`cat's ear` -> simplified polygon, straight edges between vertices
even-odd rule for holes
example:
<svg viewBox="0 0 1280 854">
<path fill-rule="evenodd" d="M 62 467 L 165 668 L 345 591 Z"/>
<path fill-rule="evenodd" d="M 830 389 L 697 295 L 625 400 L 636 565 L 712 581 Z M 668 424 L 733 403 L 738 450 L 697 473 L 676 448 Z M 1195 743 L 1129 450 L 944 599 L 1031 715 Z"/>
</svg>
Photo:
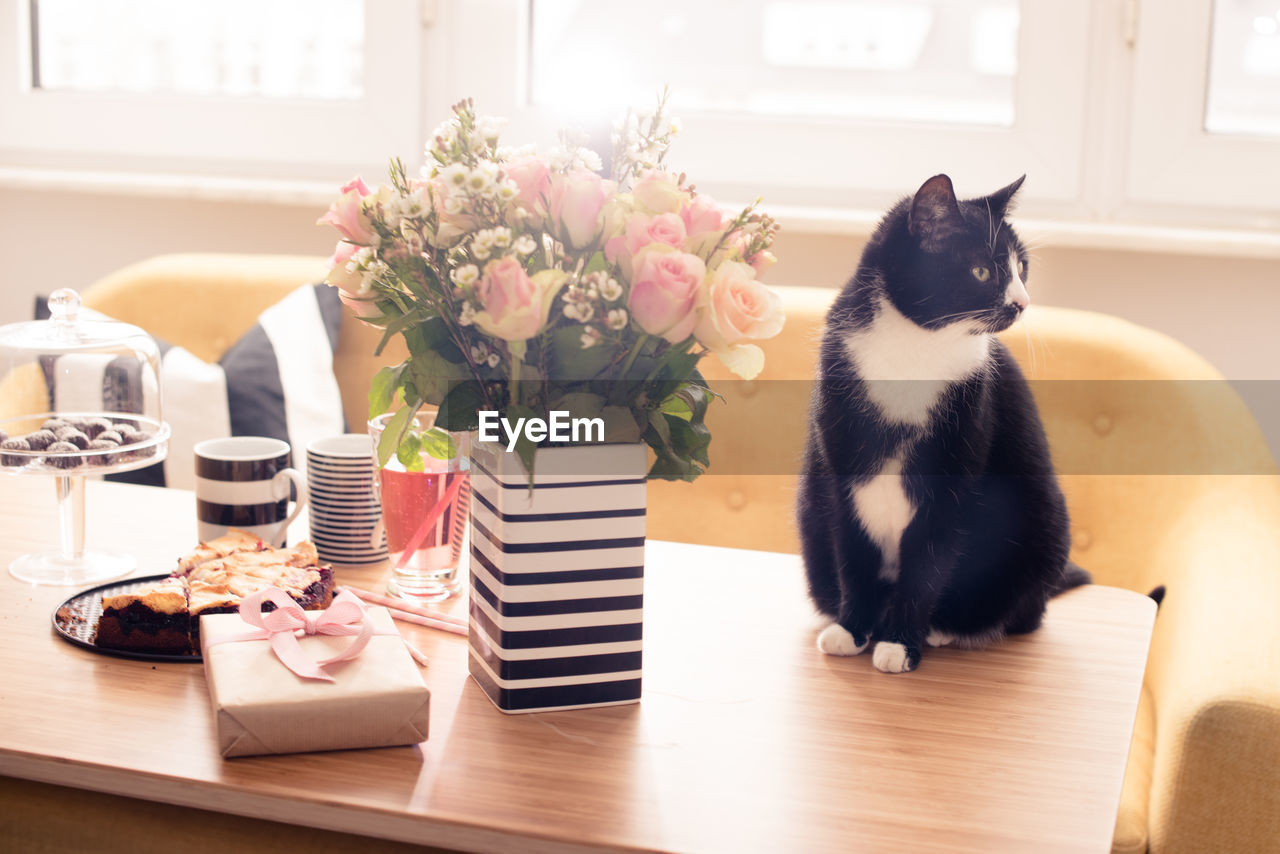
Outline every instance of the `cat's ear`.
<svg viewBox="0 0 1280 854">
<path fill-rule="evenodd" d="M 927 180 L 914 195 L 909 212 L 908 225 L 910 234 L 918 239 L 926 249 L 936 246 L 953 234 L 961 230 L 964 223 L 950 178 L 944 174 L 939 174 Z"/>
<path fill-rule="evenodd" d="M 1025 174 L 1010 184 L 987 197 L 991 212 L 998 219 L 1004 219 L 1012 208 L 1014 197 L 1025 180 Z"/>
</svg>

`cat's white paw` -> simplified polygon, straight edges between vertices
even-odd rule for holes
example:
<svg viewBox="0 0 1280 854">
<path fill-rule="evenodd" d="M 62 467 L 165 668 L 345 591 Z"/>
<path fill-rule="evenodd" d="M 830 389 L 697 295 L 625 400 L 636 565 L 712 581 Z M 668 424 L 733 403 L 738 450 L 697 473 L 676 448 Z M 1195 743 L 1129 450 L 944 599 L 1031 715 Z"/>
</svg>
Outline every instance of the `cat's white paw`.
<svg viewBox="0 0 1280 854">
<path fill-rule="evenodd" d="M 900 643 L 885 641 L 878 641 L 875 646 L 873 654 L 873 664 L 878 670 L 888 673 L 897 673 L 906 672 L 914 669 L 916 665 L 906 646 Z"/>
<path fill-rule="evenodd" d="M 932 629 L 926 639 L 926 644 L 931 647 L 939 647 L 948 645 L 955 641 L 956 637 L 948 633 Z"/>
<path fill-rule="evenodd" d="M 837 623 L 830 623 L 819 635 L 817 639 L 817 648 L 826 655 L 847 656 L 858 655 L 866 649 L 867 643 L 857 644 L 852 634 Z"/>
</svg>

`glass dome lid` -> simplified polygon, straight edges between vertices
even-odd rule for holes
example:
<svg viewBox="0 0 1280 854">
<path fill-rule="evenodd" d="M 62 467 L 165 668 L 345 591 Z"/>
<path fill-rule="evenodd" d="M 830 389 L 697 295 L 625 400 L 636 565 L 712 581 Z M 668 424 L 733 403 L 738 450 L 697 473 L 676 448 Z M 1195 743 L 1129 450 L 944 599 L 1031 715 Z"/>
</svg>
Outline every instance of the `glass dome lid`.
<svg viewBox="0 0 1280 854">
<path fill-rule="evenodd" d="M 61 288 L 49 297 L 50 319 L 0 326 L 0 472 L 16 475 L 42 475 L 55 478 L 60 518 L 60 550 L 20 556 L 9 567 L 11 575 L 34 584 L 80 585 L 119 577 L 136 569 L 137 561 L 130 555 L 88 551 L 84 547 L 84 477 L 130 470 L 158 463 L 166 456 L 170 431 L 162 416 L 159 347 L 143 330 L 129 324 L 87 316 L 75 291 Z"/>
<path fill-rule="evenodd" d="M 159 350 L 154 340 L 136 325 L 84 316 L 77 292 L 62 288 L 49 297 L 50 319 L 0 326 L 0 469 L 9 473 L 67 472 L 85 469 L 117 471 L 153 463 L 163 458 L 169 433 L 162 416 Z"/>
</svg>

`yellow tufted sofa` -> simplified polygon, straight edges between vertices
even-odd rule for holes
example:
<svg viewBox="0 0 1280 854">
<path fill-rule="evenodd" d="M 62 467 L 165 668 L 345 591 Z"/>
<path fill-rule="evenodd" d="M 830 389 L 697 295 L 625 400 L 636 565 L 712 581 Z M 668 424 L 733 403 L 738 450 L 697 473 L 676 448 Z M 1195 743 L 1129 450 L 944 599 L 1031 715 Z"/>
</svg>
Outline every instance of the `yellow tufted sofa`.
<svg viewBox="0 0 1280 854">
<path fill-rule="evenodd" d="M 1165 583 L 1169 592 L 1158 616 L 1117 822 L 1112 851 L 1203 854 L 1280 851 L 1280 559 L 1280 479 L 1257 425 L 1242 401 L 1202 358 L 1163 335 L 1106 315 L 1038 307 L 1004 336 L 1034 384 L 1073 517 L 1074 560 L 1092 570 L 1097 582 L 1144 591 Z M 707 377 L 729 398 L 711 408 L 712 472 L 693 484 L 656 482 L 649 485 L 649 535 L 655 538 L 789 552 L 798 551 L 792 504 L 809 392 L 822 318 L 834 291 L 781 287 L 789 319 L 783 334 L 766 345 L 766 370 L 755 383 L 730 382 L 716 364 L 706 364 Z M 168 255 L 135 264 L 94 284 L 84 295 L 86 305 L 139 325 L 212 361 L 269 305 L 302 282 L 318 280 L 325 270 L 321 259 L 289 256 Z M 363 423 L 367 381 L 379 364 L 398 362 L 405 354 L 397 341 L 375 360 L 378 331 L 344 318 L 335 364 L 349 424 Z M 41 798 L 42 790 L 0 780 L 0 794 Z"/>
</svg>

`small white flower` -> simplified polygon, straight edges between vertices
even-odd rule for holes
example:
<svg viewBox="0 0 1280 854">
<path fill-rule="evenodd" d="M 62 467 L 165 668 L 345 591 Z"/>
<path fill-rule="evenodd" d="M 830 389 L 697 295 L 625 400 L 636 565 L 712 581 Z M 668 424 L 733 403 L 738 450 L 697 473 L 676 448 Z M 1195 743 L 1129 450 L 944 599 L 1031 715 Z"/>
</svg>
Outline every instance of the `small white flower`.
<svg viewBox="0 0 1280 854">
<path fill-rule="evenodd" d="M 464 301 L 460 309 L 458 319 L 458 323 L 463 326 L 468 326 L 473 324 L 476 312 L 475 309 L 469 301 Z"/>
<path fill-rule="evenodd" d="M 629 318 L 625 309 L 618 308 L 609 310 L 607 315 L 606 324 L 609 329 L 617 331 L 623 329 L 627 326 Z"/>
<path fill-rule="evenodd" d="M 502 227 L 493 229 L 494 234 L 493 239 L 494 246 L 501 248 L 506 248 L 510 246 L 512 242 L 512 233 L 509 228 Z"/>
<path fill-rule="evenodd" d="M 446 187 L 455 188 L 461 188 L 467 183 L 469 175 L 469 169 L 464 163 L 453 163 L 446 167 L 440 171 L 440 178 Z"/>
<path fill-rule="evenodd" d="M 451 280 L 456 284 L 463 287 L 468 286 L 475 282 L 479 276 L 479 271 L 475 264 L 467 264 L 452 271 L 450 275 Z"/>
<path fill-rule="evenodd" d="M 484 362 L 488 356 L 487 348 L 483 348 L 477 344 L 473 344 L 470 349 L 472 360 L 478 362 Z"/>
<path fill-rule="evenodd" d="M 596 345 L 601 339 L 601 333 L 594 327 L 589 326 L 584 328 L 580 338 L 581 345 L 582 349 L 588 349 Z"/>
<path fill-rule="evenodd" d="M 506 180 L 498 187 L 497 194 L 498 199 L 504 202 L 510 202 L 518 196 L 518 186 L 513 180 Z"/>
<path fill-rule="evenodd" d="M 490 353 L 486 361 L 489 367 L 496 368 L 500 362 L 500 356 L 496 353 Z"/>
<path fill-rule="evenodd" d="M 590 304 L 581 302 L 569 302 L 563 308 L 563 314 L 570 319 L 576 320 L 582 323 L 588 323 L 594 316 L 594 309 Z"/>
<path fill-rule="evenodd" d="M 536 242 L 528 235 L 522 235 L 514 241 L 513 248 L 517 254 L 524 256 L 531 254 L 536 250 L 537 246 Z"/>
<path fill-rule="evenodd" d="M 571 153 L 561 148 L 556 148 L 551 151 L 548 156 L 548 163 L 552 172 L 562 172 L 567 170 L 573 163 L 574 159 Z"/>
<path fill-rule="evenodd" d="M 429 208 L 422 190 L 418 189 L 405 196 L 401 197 L 399 204 L 400 216 L 408 218 L 422 218 L 427 212 Z"/>
<path fill-rule="evenodd" d="M 623 288 L 614 278 L 609 278 L 599 284 L 599 291 L 605 300 L 612 302 L 618 300 L 623 294 Z"/>
<path fill-rule="evenodd" d="M 496 141 L 507 120 L 503 118 L 491 116 L 477 116 L 475 122 L 475 130 L 487 141 Z"/>
<path fill-rule="evenodd" d="M 459 215 L 463 210 L 462 205 L 456 197 L 450 196 L 443 201 L 442 209 L 446 215 Z"/>
<path fill-rule="evenodd" d="M 401 235 L 407 249 L 414 254 L 418 254 L 423 251 L 425 244 L 422 234 L 409 220 L 402 220 L 401 225 Z"/>
</svg>

